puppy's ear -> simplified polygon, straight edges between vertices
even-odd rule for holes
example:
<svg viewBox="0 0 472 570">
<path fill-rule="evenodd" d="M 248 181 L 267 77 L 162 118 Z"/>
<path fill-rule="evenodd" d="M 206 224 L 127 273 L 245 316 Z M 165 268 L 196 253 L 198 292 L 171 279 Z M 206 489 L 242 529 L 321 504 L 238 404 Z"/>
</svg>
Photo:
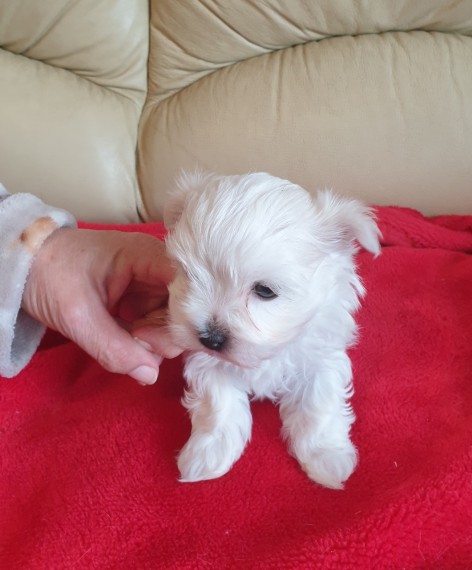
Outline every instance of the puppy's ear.
<svg viewBox="0 0 472 570">
<path fill-rule="evenodd" d="M 189 194 L 200 190 L 204 181 L 208 177 L 202 170 L 196 170 L 191 172 L 185 171 L 181 172 L 176 179 L 174 187 L 170 192 L 167 198 L 167 202 L 164 209 L 164 226 L 169 230 L 173 228 L 179 220 L 184 210 Z"/>
<path fill-rule="evenodd" d="M 379 240 L 381 233 L 376 223 L 374 211 L 359 201 L 338 196 L 329 190 L 325 190 L 318 193 L 314 200 L 316 215 L 316 224 L 327 244 L 334 247 L 343 243 L 357 241 L 363 248 L 377 256 L 380 252 L 380 245 Z"/>
</svg>

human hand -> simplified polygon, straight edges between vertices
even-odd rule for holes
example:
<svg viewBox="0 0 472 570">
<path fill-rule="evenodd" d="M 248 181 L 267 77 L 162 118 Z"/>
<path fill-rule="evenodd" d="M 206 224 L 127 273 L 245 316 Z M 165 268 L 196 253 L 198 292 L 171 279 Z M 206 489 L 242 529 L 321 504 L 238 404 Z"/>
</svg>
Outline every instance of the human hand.
<svg viewBox="0 0 472 570">
<path fill-rule="evenodd" d="M 163 357 L 171 358 L 180 354 L 181 349 L 173 344 L 165 328 L 153 326 L 153 334 L 144 339 L 137 338 L 139 330 L 131 332 L 133 320 L 139 322 L 147 313 L 164 315 L 168 295 L 167 284 L 173 277 L 173 270 L 166 256 L 164 243 L 146 234 L 64 228 L 57 230 L 48 237 L 34 259 L 23 295 L 22 306 L 32 317 L 74 341 L 106 369 L 113 372 L 128 374 L 142 384 L 153 384 L 156 380 Z"/>
</svg>

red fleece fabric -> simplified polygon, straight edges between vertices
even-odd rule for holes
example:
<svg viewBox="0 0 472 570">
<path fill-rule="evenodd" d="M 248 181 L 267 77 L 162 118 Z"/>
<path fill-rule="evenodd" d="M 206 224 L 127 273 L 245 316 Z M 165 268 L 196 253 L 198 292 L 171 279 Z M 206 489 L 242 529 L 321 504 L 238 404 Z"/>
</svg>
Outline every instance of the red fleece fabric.
<svg viewBox="0 0 472 570">
<path fill-rule="evenodd" d="M 180 402 L 183 389 L 181 360 L 165 362 L 156 386 L 142 388 L 129 378 L 105 372 L 75 345 L 50 333 L 29 366 L 16 379 L 0 381 L 0 569 L 126 569 L 329 569 L 472 568 L 472 254 L 472 217 L 423 218 L 418 212 L 396 208 L 377 209 L 385 246 L 379 258 L 360 252 L 357 263 L 368 292 L 358 316 L 361 339 L 351 351 L 356 392 L 352 402 L 358 418 L 352 433 L 360 455 L 360 464 L 343 491 L 326 490 L 308 480 L 279 438 L 280 424 L 277 408 L 269 402 L 253 403 L 253 437 L 244 454 L 228 474 L 217 480 L 193 484 L 179 484 L 175 456 L 190 434 L 190 423 Z M 162 226 L 152 224 L 118 228 L 163 235 Z"/>
</svg>

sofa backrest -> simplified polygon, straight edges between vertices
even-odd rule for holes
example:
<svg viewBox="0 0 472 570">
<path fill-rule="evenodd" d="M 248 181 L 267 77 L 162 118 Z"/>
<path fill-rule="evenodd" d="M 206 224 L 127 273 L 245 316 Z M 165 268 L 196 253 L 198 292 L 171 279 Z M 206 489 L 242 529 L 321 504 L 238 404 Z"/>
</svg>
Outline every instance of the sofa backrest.
<svg viewBox="0 0 472 570">
<path fill-rule="evenodd" d="M 261 169 L 311 188 L 329 187 L 375 204 L 397 204 L 417 208 L 427 214 L 472 212 L 472 3 L 468 0 L 230 0 L 108 0 L 100 2 L 54 0 L 5 2 L 0 2 L 0 179 L 11 191 L 31 191 L 87 220 L 116 222 L 160 219 L 168 191 L 180 169 L 202 168 L 229 174 Z"/>
<path fill-rule="evenodd" d="M 82 219 L 102 221 L 136 221 L 139 193 L 136 175 L 136 149 L 139 121 L 146 96 L 149 22 L 149 6 L 147 0 L 102 0 L 98 2 L 55 0 L 1 0 L 0 5 L 0 157 L 0 181 L 12 192 L 33 192 L 54 205 L 66 208 Z"/>
</svg>

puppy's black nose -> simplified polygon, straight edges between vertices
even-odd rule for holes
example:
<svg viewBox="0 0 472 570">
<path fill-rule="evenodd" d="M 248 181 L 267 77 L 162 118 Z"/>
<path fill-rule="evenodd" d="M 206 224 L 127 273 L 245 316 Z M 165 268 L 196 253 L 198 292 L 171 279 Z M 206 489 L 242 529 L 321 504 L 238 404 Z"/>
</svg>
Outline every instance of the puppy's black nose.
<svg viewBox="0 0 472 570">
<path fill-rule="evenodd" d="M 209 324 L 207 328 L 199 333 L 199 340 L 202 345 L 207 348 L 211 350 L 219 352 L 223 349 L 227 342 L 227 333 L 221 328 L 214 324 Z"/>
</svg>

